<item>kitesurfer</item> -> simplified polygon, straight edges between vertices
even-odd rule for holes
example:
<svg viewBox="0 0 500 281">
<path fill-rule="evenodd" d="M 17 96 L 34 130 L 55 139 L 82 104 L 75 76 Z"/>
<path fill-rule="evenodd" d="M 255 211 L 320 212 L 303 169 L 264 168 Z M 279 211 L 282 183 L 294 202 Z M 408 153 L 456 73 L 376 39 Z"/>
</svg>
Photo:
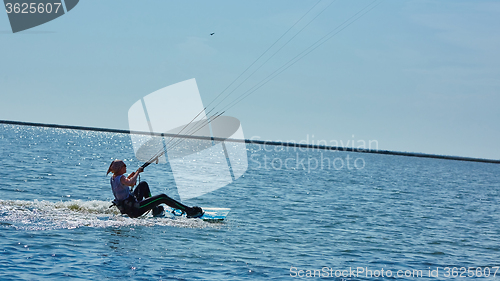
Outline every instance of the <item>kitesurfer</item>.
<svg viewBox="0 0 500 281">
<path fill-rule="evenodd" d="M 133 192 L 128 188 L 136 185 L 136 183 L 139 173 L 143 172 L 143 168 L 141 167 L 135 172 L 131 173 L 128 177 L 125 176 L 126 170 L 126 164 L 121 160 L 114 160 L 110 165 L 107 174 L 111 172 L 114 173 L 110 180 L 114 197 L 113 204 L 117 206 L 121 213 L 133 218 L 139 217 L 150 210 L 153 210 L 153 215 L 156 216 L 164 212 L 164 208 L 159 204 L 165 204 L 175 209 L 185 212 L 188 218 L 195 218 L 203 216 L 203 210 L 199 207 L 189 207 L 163 194 L 152 196 L 148 185 L 145 181 L 140 182 Z"/>
</svg>

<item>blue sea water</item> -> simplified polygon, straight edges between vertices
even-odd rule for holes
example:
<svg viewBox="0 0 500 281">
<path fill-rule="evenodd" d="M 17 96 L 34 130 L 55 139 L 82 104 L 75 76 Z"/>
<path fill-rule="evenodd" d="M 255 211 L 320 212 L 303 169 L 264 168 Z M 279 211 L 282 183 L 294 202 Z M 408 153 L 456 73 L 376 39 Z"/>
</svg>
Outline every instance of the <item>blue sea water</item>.
<svg viewBox="0 0 500 281">
<path fill-rule="evenodd" d="M 194 219 L 148 218 L 134 219 L 120 216 L 114 208 L 109 208 L 112 196 L 106 171 L 112 159 L 125 159 L 130 170 L 143 164 L 135 159 L 129 135 L 22 126 L 0 125 L 0 169 L 2 176 L 0 187 L 0 280 L 250 280 L 314 279 L 345 280 L 395 279 L 400 280 L 461 280 L 473 278 L 492 280 L 500 277 L 500 165 L 457 161 L 347 152 L 340 152 L 247 145 L 249 167 L 245 175 L 226 187 L 185 202 L 192 205 L 232 208 L 224 223 L 212 223 Z M 169 165 L 150 165 L 142 175 L 142 180 L 148 181 L 154 194 L 165 193 L 179 199 Z"/>
</svg>

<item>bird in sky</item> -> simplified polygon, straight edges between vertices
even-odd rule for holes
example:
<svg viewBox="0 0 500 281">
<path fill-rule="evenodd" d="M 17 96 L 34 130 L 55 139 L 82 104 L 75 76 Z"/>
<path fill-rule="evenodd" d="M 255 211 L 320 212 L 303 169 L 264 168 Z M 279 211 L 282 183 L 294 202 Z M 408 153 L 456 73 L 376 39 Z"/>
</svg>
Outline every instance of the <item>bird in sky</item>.
<svg viewBox="0 0 500 281">
<path fill-rule="evenodd" d="M 215 34 L 216 33 L 212 33 L 210 34 L 211 36 Z"/>
</svg>

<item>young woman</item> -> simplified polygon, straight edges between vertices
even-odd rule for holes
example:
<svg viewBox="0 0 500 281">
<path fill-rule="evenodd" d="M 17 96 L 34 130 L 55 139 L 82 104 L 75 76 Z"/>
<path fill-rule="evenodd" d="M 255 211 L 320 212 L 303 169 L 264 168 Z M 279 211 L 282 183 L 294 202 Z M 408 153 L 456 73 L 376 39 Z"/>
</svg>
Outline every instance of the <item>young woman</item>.
<svg viewBox="0 0 500 281">
<path fill-rule="evenodd" d="M 131 191 L 129 187 L 135 186 L 139 173 L 143 172 L 143 168 L 141 167 L 135 172 L 131 173 L 128 177 L 125 176 L 126 170 L 126 164 L 121 160 L 114 160 L 109 167 L 107 174 L 111 172 L 113 173 L 110 182 L 115 199 L 113 202 L 122 214 L 127 214 L 129 217 L 134 218 L 138 217 L 150 210 L 153 210 L 153 215 L 157 215 L 163 213 L 163 207 L 159 204 L 165 204 L 175 209 L 185 212 L 188 218 L 195 218 L 200 217 L 204 214 L 200 207 L 189 207 L 163 194 L 152 196 L 148 185 L 146 182 L 140 182 L 133 192 Z"/>
</svg>

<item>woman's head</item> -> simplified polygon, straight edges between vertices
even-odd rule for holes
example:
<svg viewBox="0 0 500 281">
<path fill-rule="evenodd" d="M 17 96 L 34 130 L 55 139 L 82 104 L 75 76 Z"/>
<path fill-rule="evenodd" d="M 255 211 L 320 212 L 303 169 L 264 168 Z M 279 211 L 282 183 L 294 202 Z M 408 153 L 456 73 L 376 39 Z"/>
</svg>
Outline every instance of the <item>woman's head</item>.
<svg viewBox="0 0 500 281">
<path fill-rule="evenodd" d="M 111 171 L 114 174 L 119 174 L 123 167 L 126 167 L 126 164 L 121 160 L 115 159 L 110 165 L 107 172 L 108 175 Z"/>
</svg>

